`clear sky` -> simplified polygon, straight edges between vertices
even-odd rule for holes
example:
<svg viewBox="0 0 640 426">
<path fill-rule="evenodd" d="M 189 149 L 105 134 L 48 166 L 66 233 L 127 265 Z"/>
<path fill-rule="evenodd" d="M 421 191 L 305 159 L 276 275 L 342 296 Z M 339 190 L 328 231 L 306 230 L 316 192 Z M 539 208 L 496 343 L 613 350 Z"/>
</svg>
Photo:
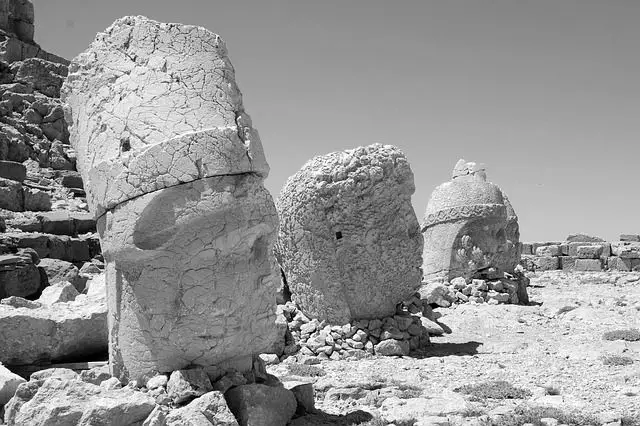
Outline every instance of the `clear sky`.
<svg viewBox="0 0 640 426">
<path fill-rule="evenodd" d="M 247 111 L 259 130 L 271 170 L 266 186 L 276 198 L 285 180 L 313 156 L 377 142 L 399 146 L 407 155 L 415 175 L 416 191 L 412 201 L 420 221 L 433 188 L 448 179 L 457 159 L 486 163 L 488 177 L 508 194 L 518 215 L 523 241 L 562 240 L 570 233 L 583 232 L 614 240 L 621 233 L 640 233 L 640 0 L 371 0 L 35 0 L 36 40 L 46 50 L 71 59 L 117 18 L 127 15 L 144 15 L 157 20 L 201 25 L 221 35 L 227 44 Z"/>
</svg>

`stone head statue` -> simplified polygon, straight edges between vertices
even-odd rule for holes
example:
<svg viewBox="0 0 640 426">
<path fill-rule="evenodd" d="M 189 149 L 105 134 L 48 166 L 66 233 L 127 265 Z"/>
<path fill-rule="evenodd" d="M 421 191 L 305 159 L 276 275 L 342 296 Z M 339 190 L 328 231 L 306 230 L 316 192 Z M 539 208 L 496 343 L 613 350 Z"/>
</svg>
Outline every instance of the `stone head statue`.
<svg viewBox="0 0 640 426">
<path fill-rule="evenodd" d="M 191 365 L 208 366 L 231 363 L 241 371 L 250 368 L 252 355 L 270 348 L 275 330 L 275 262 L 272 251 L 278 221 L 274 202 L 262 184 L 269 171 L 258 134 L 245 111 L 225 45 L 219 36 L 201 27 L 156 22 L 140 16 L 119 19 L 95 40 L 89 48 L 72 61 L 62 94 L 67 104 L 66 116 L 91 210 L 96 214 L 106 268 L 107 297 L 109 313 L 109 348 L 111 373 L 124 379 L 177 370 Z"/>
<path fill-rule="evenodd" d="M 410 199 L 415 189 L 413 173 L 405 156 L 398 148 L 388 145 L 373 144 L 369 146 L 317 156 L 305 164 L 300 171 L 288 179 L 276 205 L 281 218 L 275 253 L 285 274 L 293 299 L 306 315 L 336 324 L 344 324 L 353 319 L 381 318 L 395 313 L 396 305 L 412 295 L 421 284 L 421 266 L 422 234 Z"/>
<path fill-rule="evenodd" d="M 516 215 L 509 201 L 499 187 L 487 181 L 486 173 L 484 167 L 475 163 L 459 160 L 452 173 L 452 180 L 439 186 L 434 190 L 428 203 L 422 228 L 424 238 L 423 267 L 425 281 L 437 279 L 449 280 L 459 276 L 469 278 L 478 272 L 488 268 L 493 267 L 505 272 L 512 272 L 519 260 L 519 232 Z"/>
</svg>

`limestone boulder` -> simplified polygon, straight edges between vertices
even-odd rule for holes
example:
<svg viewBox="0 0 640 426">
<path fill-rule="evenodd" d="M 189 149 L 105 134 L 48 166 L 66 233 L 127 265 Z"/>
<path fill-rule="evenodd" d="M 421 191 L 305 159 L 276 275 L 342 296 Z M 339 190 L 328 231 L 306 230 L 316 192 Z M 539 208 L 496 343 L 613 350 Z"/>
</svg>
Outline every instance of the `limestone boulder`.
<svg viewBox="0 0 640 426">
<path fill-rule="evenodd" d="M 43 290 L 41 295 L 37 301 L 44 305 L 51 305 L 55 303 L 74 301 L 79 294 L 74 285 L 66 281 L 60 281 L 47 287 Z"/>
<path fill-rule="evenodd" d="M 41 272 L 34 262 L 34 258 L 23 249 L 16 254 L 10 254 L 0 255 L 0 299 L 12 296 L 25 297 L 36 294 L 41 288 L 43 284 L 43 278 Z"/>
<path fill-rule="evenodd" d="M 0 407 L 4 406 L 14 395 L 19 385 L 26 382 L 25 379 L 12 372 L 0 363 Z"/>
<path fill-rule="evenodd" d="M 283 387 L 272 387 L 261 384 L 248 384 L 235 387 L 231 389 L 224 394 L 227 404 L 231 411 L 235 416 L 241 426 L 255 425 L 258 426 L 285 426 L 292 418 L 297 408 L 297 402 L 293 392 Z"/>
<path fill-rule="evenodd" d="M 140 16 L 121 18 L 99 35 L 91 46 L 72 61 L 61 95 L 66 104 L 65 115 L 90 208 L 96 216 L 104 256 L 109 310 L 110 362 L 113 374 L 122 379 L 135 379 L 155 373 L 168 373 L 191 366 L 205 367 L 225 362 L 250 370 L 252 354 L 263 352 L 273 344 L 275 329 L 275 287 L 278 281 L 272 250 L 278 220 L 273 200 L 262 184 L 269 171 L 258 134 L 246 113 L 224 42 L 219 36 L 197 26 L 160 23 Z"/>
<path fill-rule="evenodd" d="M 238 423 L 229 408 L 221 392 L 213 391 L 207 393 L 192 401 L 187 405 L 172 411 L 166 416 L 165 423 L 166 426 L 205 426 L 211 425 L 222 426 L 238 426 Z"/>
<path fill-rule="evenodd" d="M 40 261 L 39 266 L 44 269 L 50 285 L 62 282 L 69 282 L 80 292 L 84 291 L 85 284 L 87 280 L 86 277 L 80 277 L 78 268 L 76 266 L 69 262 L 58 259 L 45 258 Z"/>
<path fill-rule="evenodd" d="M 0 208 L 17 212 L 24 211 L 24 198 L 22 184 L 14 180 L 0 178 Z"/>
<path fill-rule="evenodd" d="M 60 89 L 67 75 L 67 66 L 49 61 L 39 58 L 30 58 L 23 61 L 12 64 L 12 70 L 17 80 L 31 84 L 34 89 L 49 97 L 60 97 Z"/>
<path fill-rule="evenodd" d="M 7 426 L 30 425 L 34 426 L 73 425 L 129 425 L 142 423 L 155 407 L 155 402 L 152 397 L 127 387 L 113 390 L 108 390 L 102 387 L 79 380 L 68 380 L 57 378 L 49 378 L 45 380 L 32 381 L 21 385 L 13 399 L 9 403 L 5 409 L 5 421 Z"/>
<path fill-rule="evenodd" d="M 376 144 L 316 157 L 305 164 L 299 172 L 289 178 L 282 190 L 277 205 L 280 221 L 276 251 L 276 256 L 285 275 L 292 297 L 307 316 L 340 324 L 348 323 L 351 319 L 383 317 L 393 315 L 397 304 L 412 295 L 421 283 L 421 253 L 423 241 L 410 199 L 415 189 L 412 171 L 404 154 L 395 146 Z"/>
<path fill-rule="evenodd" d="M 26 178 L 26 167 L 22 163 L 7 161 L 0 160 L 0 178 L 7 179 L 15 181 L 22 183 Z"/>
<path fill-rule="evenodd" d="M 0 362 L 9 365 L 33 364 L 39 362 L 59 361 L 107 353 L 107 309 L 104 297 L 94 297 L 79 295 L 73 301 L 57 303 L 51 306 L 33 302 L 27 306 L 0 304 L 0 339 L 3 343 L 0 347 Z"/>
</svg>

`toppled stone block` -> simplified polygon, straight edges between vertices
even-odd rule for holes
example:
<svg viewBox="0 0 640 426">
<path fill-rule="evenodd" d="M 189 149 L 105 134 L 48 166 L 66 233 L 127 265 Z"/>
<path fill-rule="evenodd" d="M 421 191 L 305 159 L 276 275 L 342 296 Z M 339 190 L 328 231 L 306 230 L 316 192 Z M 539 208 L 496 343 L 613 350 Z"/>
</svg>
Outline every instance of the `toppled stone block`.
<svg viewBox="0 0 640 426">
<path fill-rule="evenodd" d="M 560 259 L 560 268 L 564 271 L 571 271 L 575 269 L 575 265 L 577 258 L 578 257 L 572 256 L 561 256 Z"/>
<path fill-rule="evenodd" d="M 375 144 L 369 146 L 318 156 L 309 161 L 294 175 L 290 177 L 281 191 L 277 206 L 280 217 L 276 256 L 285 276 L 294 301 L 306 315 L 336 324 L 344 324 L 352 319 L 385 317 L 394 313 L 396 305 L 414 293 L 421 283 L 420 267 L 422 263 L 421 249 L 423 241 L 416 216 L 411 203 L 411 196 L 415 189 L 412 171 L 404 154 L 395 146 Z"/>
<path fill-rule="evenodd" d="M 575 266 L 575 271 L 602 271 L 602 261 L 599 259 L 576 259 Z"/>
<path fill-rule="evenodd" d="M 23 250 L 16 255 L 12 254 L 0 255 L 0 299 L 12 296 L 27 297 L 37 293 L 41 289 L 43 282 L 41 273 L 34 262 L 32 257 Z"/>
<path fill-rule="evenodd" d="M 224 42 L 216 35 L 200 27 L 178 24 L 164 24 L 141 17 L 125 17 L 114 22 L 86 51 L 74 59 L 60 94 L 68 106 L 65 112 L 72 146 L 76 151 L 90 209 L 99 218 L 97 226 L 105 256 L 110 315 L 110 364 L 115 377 L 136 379 L 157 372 L 168 372 L 194 365 L 206 367 L 224 362 L 241 363 L 255 353 L 262 353 L 273 343 L 275 330 L 275 306 L 273 294 L 278 280 L 272 250 L 278 218 L 271 196 L 262 184 L 269 171 L 259 137 L 244 109 Z"/>
<path fill-rule="evenodd" d="M 0 178 L 7 179 L 15 181 L 22 183 L 26 178 L 26 167 L 21 163 L 10 161 L 6 161 L 0 160 Z"/>
<path fill-rule="evenodd" d="M 610 270 L 622 271 L 627 272 L 632 270 L 632 259 L 627 258 L 623 258 L 616 256 L 610 256 L 607 260 L 607 268 Z"/>
<path fill-rule="evenodd" d="M 640 235 L 634 234 L 621 234 L 620 237 L 620 241 L 629 242 L 640 242 Z"/>
<path fill-rule="evenodd" d="M 522 255 L 530 255 L 534 254 L 532 248 L 533 250 L 533 247 L 531 243 L 521 243 L 522 251 Z"/>
<path fill-rule="evenodd" d="M 13 180 L 0 178 L 0 208 L 16 212 L 24 211 L 24 197 L 22 184 Z"/>
<path fill-rule="evenodd" d="M 62 380 L 58 378 L 50 378 L 45 380 L 34 381 L 22 384 L 15 395 L 5 409 L 5 420 L 8 426 L 29 425 L 57 425 L 61 424 L 76 425 L 129 425 L 142 423 L 155 407 L 155 401 L 151 397 L 127 387 L 113 390 L 108 390 L 102 387 L 79 380 Z"/>
<path fill-rule="evenodd" d="M 561 255 L 561 250 L 559 245 L 552 245 L 537 247 L 535 253 L 536 256 L 544 257 L 559 256 Z"/>
<path fill-rule="evenodd" d="M 283 387 L 272 387 L 261 384 L 249 384 L 232 388 L 224 394 L 227 404 L 229 408 L 236 418 L 241 426 L 254 425 L 286 425 L 292 418 L 297 408 L 297 402 L 293 392 Z"/>
<path fill-rule="evenodd" d="M 534 267 L 536 271 L 542 271 L 557 270 L 560 266 L 559 261 L 559 257 L 556 256 L 550 257 L 537 256 L 533 258 Z"/>
<path fill-rule="evenodd" d="M 581 259 L 599 259 L 603 254 L 603 246 L 592 245 L 594 246 L 581 246 L 577 247 L 576 251 L 577 253 L 577 257 Z"/>
<path fill-rule="evenodd" d="M 38 189 L 25 187 L 23 190 L 24 194 L 24 210 L 29 211 L 50 211 L 52 207 L 51 195 L 49 192 Z"/>
<path fill-rule="evenodd" d="M 613 255 L 618 257 L 632 259 L 636 259 L 640 258 L 640 243 L 632 242 L 625 242 L 622 241 L 618 242 L 611 242 L 611 251 Z"/>
<path fill-rule="evenodd" d="M 312 413 L 316 411 L 315 408 L 314 393 L 313 384 L 308 382 L 294 381 L 285 381 L 283 384 L 284 388 L 293 392 L 297 402 L 297 406 L 296 415 L 303 415 L 307 413 Z"/>
<path fill-rule="evenodd" d="M 56 304 L 50 307 L 45 305 L 34 309 L 20 308 L 0 304 L 0 339 L 3 343 L 0 347 L 0 362 L 9 365 L 31 364 L 40 362 L 63 361 L 71 358 L 86 357 L 106 353 L 108 345 L 107 334 L 107 309 L 104 297 L 95 297 L 80 295 L 74 301 Z"/>
<path fill-rule="evenodd" d="M 602 251 L 600 255 L 602 257 L 608 257 L 611 253 L 611 246 L 609 243 L 595 242 L 569 242 L 568 245 L 568 255 L 578 257 L 578 248 L 583 247 L 591 246 L 600 247 Z M 588 250 L 587 248 L 583 250 Z M 598 250 L 597 248 L 593 250 Z"/>
</svg>

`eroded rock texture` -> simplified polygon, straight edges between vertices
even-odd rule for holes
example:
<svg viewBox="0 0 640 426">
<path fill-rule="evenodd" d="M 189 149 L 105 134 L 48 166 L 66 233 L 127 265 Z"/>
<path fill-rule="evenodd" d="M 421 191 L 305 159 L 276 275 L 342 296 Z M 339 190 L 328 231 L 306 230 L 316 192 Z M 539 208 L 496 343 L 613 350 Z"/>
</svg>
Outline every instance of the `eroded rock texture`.
<svg viewBox="0 0 640 426">
<path fill-rule="evenodd" d="M 222 362 L 251 362 L 251 354 L 267 350 L 275 334 L 275 287 L 278 277 L 274 274 L 272 248 L 278 219 L 272 198 L 262 185 L 269 171 L 258 135 L 245 111 L 223 40 L 201 27 L 156 22 L 143 17 L 124 17 L 98 36 L 89 49 L 73 60 L 62 94 L 68 105 L 66 115 L 90 207 L 96 213 L 106 262 L 110 339 L 110 361 L 113 375 L 135 378 L 153 372 L 169 372 L 192 365 L 210 366 Z"/>
<path fill-rule="evenodd" d="M 475 163 L 459 160 L 453 171 L 452 180 L 439 186 L 434 190 L 428 203 L 422 228 L 425 243 L 423 255 L 423 269 L 425 281 L 444 280 L 448 281 L 456 277 L 470 278 L 480 271 L 493 267 L 503 272 L 512 273 L 520 259 L 519 228 L 515 212 L 506 196 L 498 186 L 487 181 L 486 173 L 483 167 Z"/>
<path fill-rule="evenodd" d="M 348 323 L 350 319 L 386 317 L 393 314 L 398 303 L 412 295 L 421 282 L 421 251 L 423 242 L 418 222 L 411 203 L 411 196 L 415 189 L 412 171 L 404 154 L 394 146 L 375 144 L 369 146 L 315 157 L 304 165 L 301 170 L 289 178 L 282 190 L 276 206 L 281 220 L 276 248 L 276 256 L 285 274 L 293 299 L 308 316 L 340 324 Z"/>
</svg>

